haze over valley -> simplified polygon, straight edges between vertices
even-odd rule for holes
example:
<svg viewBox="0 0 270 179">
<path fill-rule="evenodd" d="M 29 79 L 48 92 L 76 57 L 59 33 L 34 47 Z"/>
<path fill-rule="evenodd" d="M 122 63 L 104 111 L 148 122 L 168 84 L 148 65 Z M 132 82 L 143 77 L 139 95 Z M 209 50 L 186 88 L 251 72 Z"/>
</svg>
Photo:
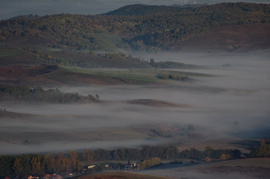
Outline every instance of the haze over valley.
<svg viewBox="0 0 270 179">
<path fill-rule="evenodd" d="M 42 177 L 46 174 L 55 174 L 70 178 L 68 172 L 79 177 L 130 178 L 137 176 L 159 178 L 165 177 L 186 178 L 267 178 L 269 173 L 270 129 L 270 70 L 270 33 L 270 7 L 267 2 L 255 3 L 220 3 L 216 1 L 198 2 L 187 7 L 168 5 L 179 3 L 174 1 L 150 1 L 146 5 L 117 1 L 110 7 L 111 1 L 87 1 L 80 0 L 81 14 L 85 14 L 89 7 L 97 9 L 88 15 L 78 15 L 76 8 L 72 9 L 75 1 L 51 1 L 46 7 L 52 6 L 49 12 L 42 9 L 41 14 L 36 16 L 25 7 L 18 8 L 17 12 L 6 10 L 0 14 L 4 19 L 0 23 L 0 160 L 5 166 L 0 171 L 0 177 L 21 178 L 26 175 L 30 175 Z M 9 8 L 20 5 L 23 1 L 17 1 L 12 4 L 2 1 Z M 46 2 L 42 1 L 34 2 L 28 1 L 35 7 Z M 66 10 L 61 14 L 56 10 L 59 5 Z M 108 3 L 106 7 L 98 8 L 103 3 Z M 130 171 L 125 173 L 108 171 Z M 14 18 L 9 19 L 12 13 Z"/>
</svg>

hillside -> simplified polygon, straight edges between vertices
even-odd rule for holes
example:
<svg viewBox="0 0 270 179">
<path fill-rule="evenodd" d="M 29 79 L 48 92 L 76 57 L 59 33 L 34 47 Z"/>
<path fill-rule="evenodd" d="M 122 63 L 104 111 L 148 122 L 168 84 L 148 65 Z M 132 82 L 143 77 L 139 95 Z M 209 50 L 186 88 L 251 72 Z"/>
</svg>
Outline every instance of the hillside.
<svg viewBox="0 0 270 179">
<path fill-rule="evenodd" d="M 137 84 L 144 83 L 144 81 L 139 79 L 138 80 L 134 79 L 130 79 L 127 77 L 119 77 L 115 75 L 94 74 L 96 73 L 88 74 L 81 72 L 79 72 L 83 70 L 77 69 L 80 71 L 71 71 L 71 70 L 56 66 L 43 65 L 33 67 L 19 66 L 10 66 L 0 67 L 1 74 L 0 79 L 0 83 L 3 84 L 28 85 L 37 87 L 38 86 L 56 85 L 58 86 L 66 84 L 74 85 L 85 84 Z"/>
<path fill-rule="evenodd" d="M 216 52 L 247 52 L 255 50 L 269 49 L 270 45 L 270 23 L 257 23 L 255 24 L 234 25 L 223 27 L 215 27 L 210 30 L 209 34 L 196 38 L 188 40 L 180 46 L 181 50 L 186 51 L 191 51 L 195 49 L 199 51 Z"/>
<path fill-rule="evenodd" d="M 227 26 L 234 26 L 241 29 L 243 25 L 254 24 L 268 24 L 270 21 L 270 5 L 265 4 L 245 3 L 222 3 L 218 4 L 194 8 L 180 8 L 182 12 L 174 12 L 169 9 L 178 7 L 156 6 L 142 6 L 151 10 L 149 12 L 153 11 L 162 12 L 162 13 L 139 16 L 130 16 L 141 5 L 126 6 L 116 11 L 127 12 L 131 12 L 125 16 L 113 15 L 78 15 L 66 14 L 50 15 L 42 17 L 31 18 L 24 16 L 21 18 L 6 20 L 0 22 L 0 47 L 10 46 L 17 47 L 33 47 L 37 48 L 76 51 L 91 50 L 116 51 L 120 49 L 154 52 L 164 50 L 180 50 L 186 42 L 192 40 L 197 47 L 206 50 L 212 49 L 216 44 L 207 47 L 200 45 L 200 39 L 197 45 L 196 40 L 202 38 L 207 35 L 212 35 L 217 27 L 224 28 L 225 31 Z M 255 30 L 251 29 L 251 33 L 237 35 L 237 39 L 247 39 L 246 44 L 250 45 L 252 50 L 257 49 L 254 45 L 253 39 L 259 32 Z M 231 34 L 227 34 L 222 40 L 236 37 Z M 217 49 L 223 51 L 227 48 L 226 44 L 221 45 L 217 44 L 223 48 Z M 270 46 L 266 43 L 262 48 L 267 48 Z M 135 10 L 129 10 L 130 7 Z M 250 34 L 252 38 L 249 38 Z M 194 51 L 195 49 L 189 49 Z"/>
</svg>

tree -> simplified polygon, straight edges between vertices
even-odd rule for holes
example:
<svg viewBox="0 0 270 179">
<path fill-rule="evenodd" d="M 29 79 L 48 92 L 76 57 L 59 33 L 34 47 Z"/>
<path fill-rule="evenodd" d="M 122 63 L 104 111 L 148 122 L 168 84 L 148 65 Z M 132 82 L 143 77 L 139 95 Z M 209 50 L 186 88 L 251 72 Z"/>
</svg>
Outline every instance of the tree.
<svg viewBox="0 0 270 179">
<path fill-rule="evenodd" d="M 113 153 L 113 160 L 120 160 L 120 157 L 118 153 L 118 150 L 115 150 Z"/>
<path fill-rule="evenodd" d="M 206 162 L 210 162 L 212 160 L 208 157 L 206 157 L 205 160 Z"/>
<path fill-rule="evenodd" d="M 103 161 L 110 160 L 110 154 L 107 150 L 103 149 L 98 149 L 94 151 L 94 161 Z"/>
<path fill-rule="evenodd" d="M 32 169 L 32 173 L 33 175 L 38 174 L 42 173 L 41 172 L 41 165 L 40 158 L 36 157 L 32 157 L 31 162 Z"/>
<path fill-rule="evenodd" d="M 156 158 L 150 158 L 144 161 L 142 161 L 138 164 L 138 168 L 141 169 L 149 168 L 149 167 L 160 164 L 161 162 L 160 163 L 160 158 L 154 157 Z"/>
<path fill-rule="evenodd" d="M 13 169 L 16 175 L 16 176 L 20 177 L 22 175 L 23 171 L 23 167 L 21 165 L 21 158 L 17 157 L 16 157 L 13 165 Z"/>
<path fill-rule="evenodd" d="M 164 74 L 160 77 L 163 79 L 168 79 L 169 78 L 169 74 Z"/>
<path fill-rule="evenodd" d="M 49 154 L 47 161 L 47 169 L 49 173 L 55 173 L 57 169 L 56 160 L 55 159 L 55 155 L 51 153 L 52 154 Z"/>
<path fill-rule="evenodd" d="M 83 154 L 83 158 L 84 160 L 87 165 L 91 165 L 92 161 L 93 161 L 94 153 L 94 152 L 89 149 L 87 150 L 85 150 Z"/>
<path fill-rule="evenodd" d="M 126 160 L 126 148 L 122 147 L 119 151 L 119 155 L 121 159 L 122 160 Z"/>
<path fill-rule="evenodd" d="M 154 59 L 152 57 L 150 60 L 150 65 L 152 65 L 152 67 L 155 63 Z"/>
<path fill-rule="evenodd" d="M 211 146 L 206 146 L 208 147 L 205 147 L 204 153 L 206 157 L 213 158 L 213 154 L 214 150 Z"/>
<path fill-rule="evenodd" d="M 64 153 L 65 152 L 61 152 L 57 155 L 56 159 L 56 163 L 57 171 L 61 172 L 65 170 L 66 170 L 66 159 Z"/>
<path fill-rule="evenodd" d="M 201 152 L 198 150 L 194 148 L 192 148 L 190 149 L 189 158 L 193 159 L 197 159 L 201 158 Z"/>
<path fill-rule="evenodd" d="M 78 156 L 76 151 L 72 150 L 68 152 L 68 160 L 69 160 L 71 165 L 71 169 L 74 171 L 77 171 L 77 161 L 78 159 L 77 158 Z"/>
<path fill-rule="evenodd" d="M 220 160 L 226 160 L 226 155 L 224 154 L 223 153 L 219 159 Z"/>
<path fill-rule="evenodd" d="M 140 149 L 136 147 L 137 148 L 133 149 L 134 156 L 134 160 L 139 160 L 141 156 L 140 153 Z"/>
</svg>

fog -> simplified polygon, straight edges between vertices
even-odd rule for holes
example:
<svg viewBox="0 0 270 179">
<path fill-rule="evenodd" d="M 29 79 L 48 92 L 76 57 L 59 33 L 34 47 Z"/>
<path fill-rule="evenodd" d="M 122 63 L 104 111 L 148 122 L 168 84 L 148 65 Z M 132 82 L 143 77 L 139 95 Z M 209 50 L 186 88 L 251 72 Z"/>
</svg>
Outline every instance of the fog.
<svg viewBox="0 0 270 179">
<path fill-rule="evenodd" d="M 125 5 L 136 4 L 161 5 L 184 4 L 184 0 L 140 0 L 11 0 L 13 1 L 7 0 L 0 0 L 0 19 L 8 19 L 18 15 L 37 14 L 42 16 L 47 15 L 64 13 L 79 14 L 87 14 L 85 15 L 92 14 L 90 15 L 105 13 L 119 8 Z M 207 4 L 212 4 L 224 2 L 244 2 L 265 3 L 269 3 L 269 0 L 247 0 L 243 1 L 235 0 L 197 0 L 197 4 L 209 3 Z M 194 0 L 187 0 L 186 2 L 189 4 L 193 4 Z"/>
<path fill-rule="evenodd" d="M 145 85 L 115 85 L 63 86 L 58 89 L 64 92 L 77 92 L 83 95 L 98 94 L 103 102 L 96 104 L 38 104 L 16 103 L 1 103 L 0 107 L 5 108 L 10 112 L 17 112 L 7 117 L 0 117 L 1 124 L 0 129 L 0 154 L 11 154 L 33 152 L 42 152 L 77 150 L 89 148 L 94 149 L 98 148 L 133 147 L 153 143 L 153 144 L 182 143 L 188 140 L 184 134 L 188 125 L 193 125 L 195 134 L 202 140 L 236 140 L 255 139 L 265 137 L 270 137 L 270 113 L 269 109 L 270 103 L 270 92 L 269 73 L 270 61 L 266 53 L 248 54 L 232 54 L 228 56 L 221 54 L 180 54 L 172 53 L 167 56 L 173 60 L 184 62 L 200 63 L 206 68 L 177 70 L 207 74 L 211 76 L 194 76 L 191 81 L 184 82 L 174 81 Z M 189 105 L 189 107 L 155 107 L 147 105 L 130 104 L 125 101 L 135 99 L 153 99 Z M 152 129 L 158 131 L 167 129 L 168 137 L 157 136 L 151 133 Z M 41 142 L 40 146 L 22 146 L 24 140 Z M 155 54 L 154 58 L 159 61 L 158 57 L 166 56 L 162 54 Z M 230 63 L 232 67 L 219 67 L 226 63 Z M 148 58 L 146 54 L 142 54 L 143 58 Z M 180 126 L 176 130 L 174 126 Z"/>
</svg>

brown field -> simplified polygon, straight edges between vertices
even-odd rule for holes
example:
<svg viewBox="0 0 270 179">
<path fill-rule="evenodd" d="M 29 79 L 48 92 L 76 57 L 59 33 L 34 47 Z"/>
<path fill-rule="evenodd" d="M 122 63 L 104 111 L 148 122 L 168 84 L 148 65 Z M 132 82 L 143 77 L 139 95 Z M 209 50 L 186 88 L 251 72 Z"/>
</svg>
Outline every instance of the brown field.
<svg viewBox="0 0 270 179">
<path fill-rule="evenodd" d="M 5 84 L 13 84 L 17 85 L 20 84 L 25 85 L 36 86 L 40 85 L 43 86 L 71 84 L 71 85 L 86 84 L 98 84 L 102 85 L 115 84 L 141 84 L 142 82 L 138 80 L 135 80 L 118 77 L 109 76 L 105 76 L 90 74 L 85 74 L 67 71 L 67 70 L 56 68 L 46 65 L 35 66 L 15 65 L 10 65 L 8 66 L 4 66 L 0 67 L 0 83 Z"/>
<path fill-rule="evenodd" d="M 76 179 L 170 179 L 170 177 L 164 177 L 151 175 L 139 174 L 124 172 L 107 172 L 105 173 L 98 174 L 92 175 L 83 176 L 77 177 L 73 177 Z"/>
<path fill-rule="evenodd" d="M 155 107 L 191 107 L 188 105 L 182 104 L 169 102 L 169 101 L 156 100 L 152 99 L 139 99 L 135 100 L 131 100 L 127 101 L 127 103 L 132 104 L 143 105 Z"/>
<path fill-rule="evenodd" d="M 253 24 L 237 25 L 222 27 L 216 27 L 211 29 L 209 34 L 196 38 L 187 41 L 182 44 L 181 49 L 182 51 L 191 50 L 214 52 L 245 52 L 257 50 L 268 49 L 270 46 L 270 23 L 259 23 L 257 24 Z"/>
</svg>

